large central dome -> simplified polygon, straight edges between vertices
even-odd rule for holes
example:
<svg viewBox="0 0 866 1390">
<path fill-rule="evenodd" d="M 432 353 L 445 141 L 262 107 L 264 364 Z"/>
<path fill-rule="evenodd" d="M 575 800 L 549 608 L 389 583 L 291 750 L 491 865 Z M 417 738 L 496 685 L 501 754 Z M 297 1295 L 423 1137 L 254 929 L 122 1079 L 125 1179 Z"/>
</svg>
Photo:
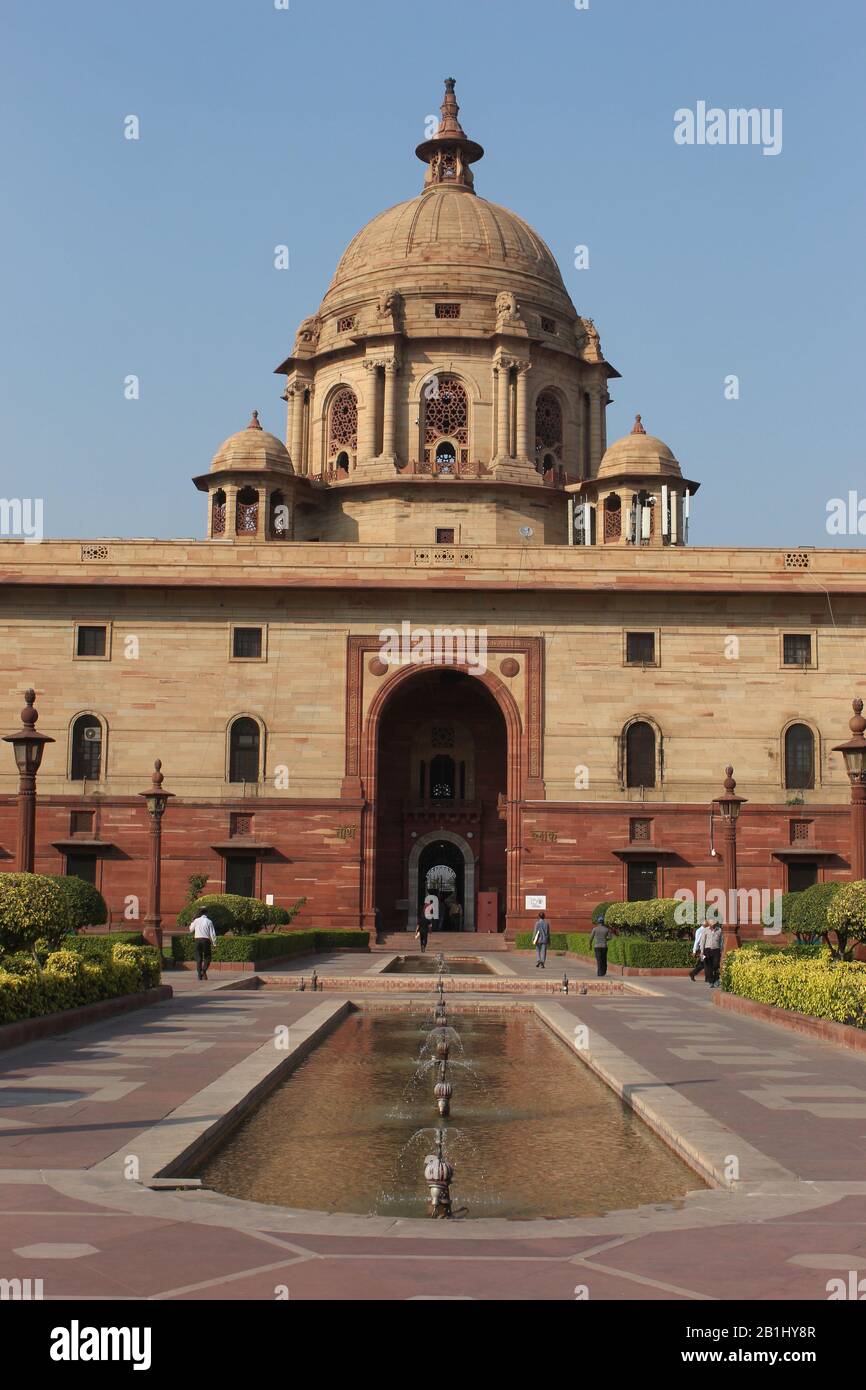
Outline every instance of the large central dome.
<svg viewBox="0 0 866 1390">
<path fill-rule="evenodd" d="M 439 290 L 454 282 L 454 271 L 469 271 L 478 292 L 495 294 L 505 286 L 537 305 L 574 320 L 576 314 L 553 254 L 540 236 L 518 214 L 475 195 L 471 165 L 483 156 L 483 148 L 466 136 L 459 122 L 453 79 L 447 79 L 440 125 L 434 137 L 420 144 L 415 152 L 427 167 L 423 192 L 380 213 L 356 234 L 341 258 L 321 307 L 324 315 L 362 300 L 392 283 L 403 294 Z"/>
<path fill-rule="evenodd" d="M 413 199 L 398 204 L 379 214 L 357 233 L 342 256 L 322 305 L 327 309 L 392 279 L 402 287 L 423 281 L 446 281 L 455 268 L 470 268 L 479 272 L 479 289 L 488 279 L 494 293 L 504 283 L 518 282 L 523 292 L 550 302 L 551 295 L 563 311 L 575 313 L 553 254 L 539 235 L 518 214 L 477 196 L 468 188 L 436 184 Z"/>
</svg>

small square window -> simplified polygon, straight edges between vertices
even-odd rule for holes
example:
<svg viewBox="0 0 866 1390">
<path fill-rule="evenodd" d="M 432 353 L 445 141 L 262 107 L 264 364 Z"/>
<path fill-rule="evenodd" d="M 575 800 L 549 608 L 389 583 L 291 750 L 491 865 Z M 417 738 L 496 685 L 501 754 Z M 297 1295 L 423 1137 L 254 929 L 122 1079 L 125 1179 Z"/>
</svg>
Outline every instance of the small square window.
<svg viewBox="0 0 866 1390">
<path fill-rule="evenodd" d="M 94 811 L 72 811 L 70 819 L 70 833 L 73 835 L 92 835 L 94 827 Z"/>
<path fill-rule="evenodd" d="M 651 839 L 652 820 L 648 818 L 634 818 L 630 820 L 630 842 L 649 842 Z"/>
<path fill-rule="evenodd" d="M 247 836 L 253 833 L 253 813 L 230 813 L 230 836 Z"/>
<path fill-rule="evenodd" d="M 234 627 L 233 632 L 233 657 L 240 659 L 259 660 L 262 656 L 262 629 L 258 627 Z"/>
<path fill-rule="evenodd" d="M 541 317 L 541 327 L 544 332 L 552 334 L 556 334 L 556 321 L 547 317 Z"/>
<path fill-rule="evenodd" d="M 337 323 L 337 329 L 338 333 L 348 332 L 355 327 L 355 315 L 348 315 L 339 319 Z"/>
<path fill-rule="evenodd" d="M 809 667 L 812 663 L 812 640 L 810 634 L 787 634 L 783 634 L 783 665 L 790 666 Z"/>
<path fill-rule="evenodd" d="M 435 308 L 435 317 L 438 319 L 448 319 L 453 320 L 460 318 L 460 309 L 461 307 L 459 303 L 436 303 Z"/>
<path fill-rule="evenodd" d="M 445 545 L 451 545 L 455 544 L 455 528 L 436 528 L 436 544 Z"/>
<path fill-rule="evenodd" d="M 105 657 L 107 647 L 107 627 L 103 625 L 79 625 L 77 629 L 76 646 L 76 654 L 80 657 Z"/>
<path fill-rule="evenodd" d="M 627 632 L 626 637 L 626 664 L 646 665 L 655 663 L 655 634 L 651 632 Z"/>
</svg>

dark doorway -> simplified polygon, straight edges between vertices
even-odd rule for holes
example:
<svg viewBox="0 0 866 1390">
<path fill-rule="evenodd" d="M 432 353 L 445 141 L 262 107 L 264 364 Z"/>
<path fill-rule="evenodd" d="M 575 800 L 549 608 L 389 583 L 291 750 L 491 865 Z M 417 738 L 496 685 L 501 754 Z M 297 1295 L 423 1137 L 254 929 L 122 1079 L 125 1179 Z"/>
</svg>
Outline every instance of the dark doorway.
<svg viewBox="0 0 866 1390">
<path fill-rule="evenodd" d="M 657 863 L 653 861 L 633 861 L 628 864 L 628 901 L 640 901 L 654 899 L 658 896 L 657 891 Z"/>
<path fill-rule="evenodd" d="M 818 867 L 816 862 L 812 861 L 790 862 L 788 868 L 788 892 L 800 892 L 816 884 L 818 880 Z"/>
<path fill-rule="evenodd" d="M 96 883 L 96 858 L 95 854 L 71 853 L 66 856 L 66 876 L 74 876 L 81 879 L 95 887 Z"/>
<path fill-rule="evenodd" d="M 247 897 L 254 897 L 255 881 L 255 859 L 251 856 L 232 855 L 226 858 L 225 892 Z"/>
</svg>

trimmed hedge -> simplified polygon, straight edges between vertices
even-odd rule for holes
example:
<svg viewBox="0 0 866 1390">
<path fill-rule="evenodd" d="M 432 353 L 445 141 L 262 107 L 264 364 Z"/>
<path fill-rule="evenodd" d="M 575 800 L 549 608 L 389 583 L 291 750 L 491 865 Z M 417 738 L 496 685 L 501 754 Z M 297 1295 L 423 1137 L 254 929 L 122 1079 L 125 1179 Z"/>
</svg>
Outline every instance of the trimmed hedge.
<svg viewBox="0 0 866 1390">
<path fill-rule="evenodd" d="M 677 940 L 655 940 L 634 935 L 623 935 L 610 938 L 608 944 L 608 962 L 634 968 L 653 969 L 690 967 L 693 963 L 690 942 Z M 568 948 L 572 953 L 593 957 L 590 934 L 586 933 L 568 934 Z"/>
<path fill-rule="evenodd" d="M 825 959 L 804 958 L 801 949 L 782 950 L 772 954 L 747 945 L 728 954 L 724 959 L 721 977 L 722 988 L 727 992 L 762 1003 L 859 1028 L 866 1028 L 866 964 Z"/>
<path fill-rule="evenodd" d="M 827 911 L 833 899 L 838 893 L 842 885 L 837 880 L 823 883 L 817 883 L 793 896 L 795 900 L 788 911 L 788 924 L 784 923 L 784 895 L 783 899 L 783 923 L 798 936 L 815 934 L 822 935 L 827 932 Z"/>
<path fill-rule="evenodd" d="M 635 933 L 653 940 L 683 940 L 691 934 L 692 929 L 688 924 L 677 921 L 676 914 L 683 906 L 682 902 L 674 898 L 617 902 L 607 906 L 603 924 L 622 933 Z"/>
<path fill-rule="evenodd" d="M 212 958 L 213 962 L 256 962 L 261 960 L 292 956 L 341 947 L 367 948 L 369 944 L 369 932 L 348 930 L 323 931 L 313 930 L 298 930 L 284 933 L 226 936 L 219 937 L 213 948 Z M 172 958 L 178 962 L 194 960 L 195 956 L 195 938 L 188 935 L 171 937 Z"/>
<path fill-rule="evenodd" d="M 591 915 L 591 920 L 594 925 L 603 924 L 605 916 L 606 910 L 614 905 L 614 900 L 599 902 L 594 908 Z"/>
<path fill-rule="evenodd" d="M 114 947 L 120 945 L 145 946 L 145 940 L 142 932 L 119 932 L 103 935 L 75 935 L 63 937 L 61 948 L 74 950 L 90 959 L 102 959 L 111 957 Z M 155 948 L 149 948 L 155 954 Z"/>
<path fill-rule="evenodd" d="M 112 957 L 101 961 L 89 960 L 72 948 L 52 952 L 43 967 L 21 953 L 9 958 L 0 969 L 0 1025 L 75 1008 L 104 999 L 140 992 L 160 983 L 160 964 L 155 952 L 141 947 L 119 944 L 114 947 Z"/>
<path fill-rule="evenodd" d="M 210 917 L 218 934 L 231 931 L 248 935 L 261 931 L 289 925 L 305 903 L 307 898 L 301 898 L 289 908 L 266 904 L 260 899 L 233 894 L 207 894 L 186 904 L 177 915 L 176 921 L 177 927 L 188 927 L 192 920 L 203 911 Z"/>
<path fill-rule="evenodd" d="M 64 895 L 67 905 L 67 929 L 74 932 L 89 926 L 104 925 L 108 920 L 108 912 L 104 898 L 93 885 L 76 876 L 64 875 L 48 875 L 52 882 L 56 883 Z"/>
<path fill-rule="evenodd" d="M 567 949 L 568 936 L 564 933 L 551 933 L 548 949 L 552 951 L 563 951 Z M 533 932 L 518 932 L 515 937 L 515 949 L 534 949 L 532 942 Z"/>
<path fill-rule="evenodd" d="M 45 875 L 16 872 L 0 873 L 0 953 L 32 949 L 40 939 L 45 940 L 49 946 L 56 945 L 68 930 L 68 900 L 53 878 Z"/>
</svg>

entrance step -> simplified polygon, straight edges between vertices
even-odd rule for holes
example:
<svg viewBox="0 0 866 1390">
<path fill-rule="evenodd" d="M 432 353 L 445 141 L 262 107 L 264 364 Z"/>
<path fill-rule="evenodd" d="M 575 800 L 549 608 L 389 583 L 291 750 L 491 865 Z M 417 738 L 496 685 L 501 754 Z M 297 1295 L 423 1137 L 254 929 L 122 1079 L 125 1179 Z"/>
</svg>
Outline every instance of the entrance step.
<svg viewBox="0 0 866 1390">
<path fill-rule="evenodd" d="M 438 932 L 429 934 L 427 949 L 428 953 L 458 954 L 463 955 L 506 951 L 510 948 L 503 934 L 468 932 Z M 412 932 L 384 932 L 377 945 L 371 938 L 370 950 L 414 954 L 419 951 L 419 944 Z"/>
</svg>

